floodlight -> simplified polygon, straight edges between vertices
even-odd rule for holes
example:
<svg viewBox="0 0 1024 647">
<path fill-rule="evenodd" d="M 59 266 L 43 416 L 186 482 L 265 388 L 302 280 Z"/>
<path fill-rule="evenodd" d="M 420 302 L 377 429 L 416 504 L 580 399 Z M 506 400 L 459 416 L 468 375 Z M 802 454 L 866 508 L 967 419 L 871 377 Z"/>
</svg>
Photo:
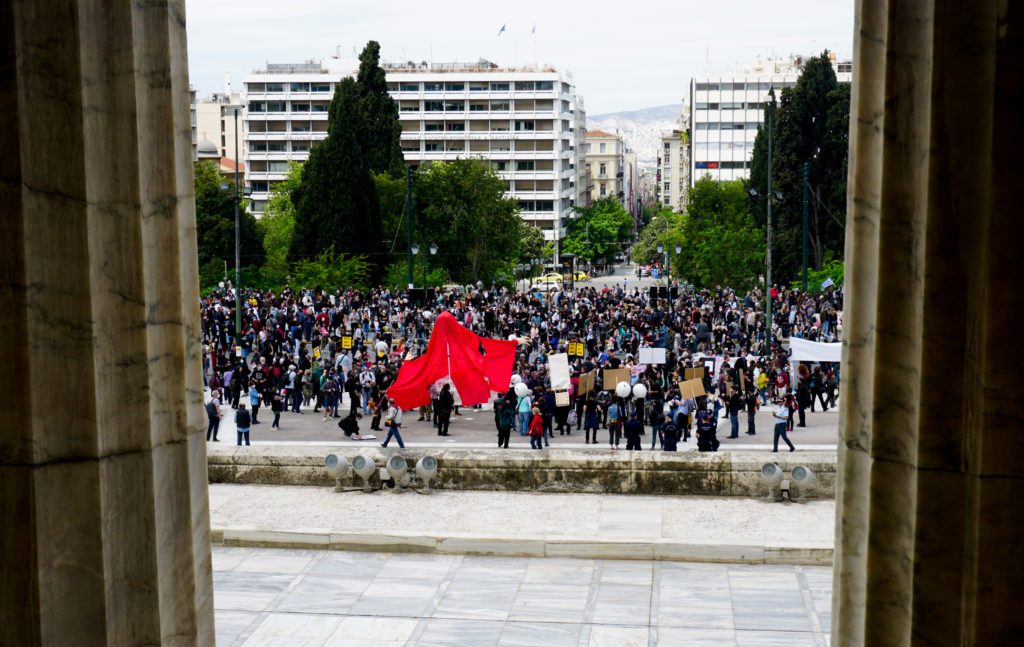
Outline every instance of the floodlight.
<svg viewBox="0 0 1024 647">
<path fill-rule="evenodd" d="M 325 459 L 325 468 L 329 475 L 335 479 L 335 491 L 338 492 L 342 491 L 341 481 L 348 476 L 350 468 L 349 462 L 346 457 L 333 454 L 329 454 Z"/>
<path fill-rule="evenodd" d="M 521 382 L 516 384 L 514 389 L 515 393 L 518 397 L 526 397 L 529 393 L 529 389 L 527 385 Z"/>
<path fill-rule="evenodd" d="M 373 458 L 365 455 L 359 455 L 352 460 L 352 469 L 357 475 L 363 479 L 363 489 L 366 493 L 370 491 L 369 479 L 376 468 L 375 463 Z"/>
<path fill-rule="evenodd" d="M 798 500 L 803 500 L 807 489 L 815 479 L 815 475 L 812 470 L 805 466 L 796 466 L 791 469 L 791 485 L 796 488 L 798 492 Z"/>
<path fill-rule="evenodd" d="M 616 385 L 615 394 L 620 398 L 625 398 L 629 396 L 631 392 L 631 388 L 628 382 L 620 382 Z"/>
<path fill-rule="evenodd" d="M 775 488 L 779 486 L 782 482 L 784 477 L 784 473 L 780 466 L 775 463 L 765 463 L 761 469 L 761 477 L 767 484 L 769 489 L 768 498 L 771 502 L 780 500 L 781 496 L 776 496 L 774 492 Z"/>
<path fill-rule="evenodd" d="M 641 383 L 637 383 L 637 384 L 633 386 L 632 391 L 633 396 L 638 399 L 642 399 L 646 397 L 647 393 L 647 387 Z"/>
<path fill-rule="evenodd" d="M 424 482 L 424 492 L 430 492 L 430 480 L 436 476 L 438 469 L 438 463 L 435 457 L 427 455 L 418 460 L 415 467 L 415 472 L 418 478 Z"/>
<path fill-rule="evenodd" d="M 395 483 L 394 489 L 396 493 L 401 491 L 402 480 L 408 472 L 408 464 L 404 457 L 396 454 L 390 457 L 386 463 L 386 470 Z"/>
</svg>

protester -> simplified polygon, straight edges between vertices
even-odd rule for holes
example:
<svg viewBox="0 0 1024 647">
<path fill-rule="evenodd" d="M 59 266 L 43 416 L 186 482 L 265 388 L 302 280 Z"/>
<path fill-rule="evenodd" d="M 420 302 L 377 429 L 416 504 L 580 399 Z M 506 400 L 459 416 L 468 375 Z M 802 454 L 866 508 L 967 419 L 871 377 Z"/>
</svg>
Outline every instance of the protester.
<svg viewBox="0 0 1024 647">
<path fill-rule="evenodd" d="M 385 424 L 388 428 L 388 432 L 385 440 L 381 443 L 381 447 L 386 448 L 391 439 L 395 438 L 400 448 L 405 448 L 404 443 L 400 433 L 400 429 L 402 425 L 403 410 L 390 400 Z"/>
<path fill-rule="evenodd" d="M 237 445 L 241 447 L 244 438 L 246 447 L 250 445 L 249 439 L 251 419 L 248 411 L 244 403 L 239 403 L 238 408 L 235 414 L 235 420 L 237 435 Z"/>
<path fill-rule="evenodd" d="M 631 451 L 635 450 L 639 451 L 642 449 L 640 438 L 644 431 L 644 426 L 643 422 L 639 420 L 637 411 L 634 410 L 630 415 L 629 419 L 625 424 L 624 434 L 626 438 L 626 450 Z"/>
<path fill-rule="evenodd" d="M 775 421 L 773 448 L 773 452 L 778 452 L 778 440 L 782 438 L 789 447 L 791 453 L 796 449 L 788 438 L 787 432 L 791 419 L 791 411 L 781 399 L 777 404 L 776 408 L 773 414 Z"/>
<path fill-rule="evenodd" d="M 219 442 L 217 436 L 221 419 L 219 392 L 216 388 L 211 391 L 211 399 L 206 405 L 206 412 L 208 416 L 208 428 L 206 434 L 207 442 Z"/>
<path fill-rule="evenodd" d="M 532 410 L 532 416 L 528 426 L 528 434 L 530 438 L 531 449 L 543 449 L 542 440 L 544 437 L 543 418 L 539 408 L 535 407 Z"/>
</svg>

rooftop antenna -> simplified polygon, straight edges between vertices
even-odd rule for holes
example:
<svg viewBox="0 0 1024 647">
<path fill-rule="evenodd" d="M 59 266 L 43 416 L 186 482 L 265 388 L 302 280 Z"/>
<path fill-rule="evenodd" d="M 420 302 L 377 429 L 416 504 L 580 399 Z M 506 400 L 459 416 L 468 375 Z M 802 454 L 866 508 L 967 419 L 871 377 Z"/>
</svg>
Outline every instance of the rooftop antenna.
<svg viewBox="0 0 1024 647">
<path fill-rule="evenodd" d="M 335 46 L 337 47 L 336 48 L 335 53 L 332 58 L 336 59 L 340 59 L 340 44 Z"/>
</svg>

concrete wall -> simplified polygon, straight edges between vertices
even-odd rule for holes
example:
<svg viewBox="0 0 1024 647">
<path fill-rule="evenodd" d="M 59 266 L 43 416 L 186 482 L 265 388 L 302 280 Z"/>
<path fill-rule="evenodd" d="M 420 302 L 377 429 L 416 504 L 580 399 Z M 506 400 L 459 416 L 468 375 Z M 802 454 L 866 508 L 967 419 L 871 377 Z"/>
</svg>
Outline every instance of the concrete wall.
<svg viewBox="0 0 1024 647">
<path fill-rule="evenodd" d="M 805 495 L 812 498 L 834 498 L 836 453 L 832 452 L 767 453 L 763 452 L 677 453 L 655 452 L 603 452 L 572 450 L 536 450 L 408 449 L 402 452 L 410 463 L 428 453 L 439 460 L 439 474 L 431 485 L 441 489 L 692 495 L 760 497 L 768 494 L 760 475 L 761 465 L 774 460 L 786 471 L 799 464 L 809 467 L 817 477 Z M 330 453 L 342 454 L 350 460 L 361 453 L 374 457 L 379 467 L 395 449 L 383 451 L 375 445 L 335 447 L 210 447 L 208 458 L 209 481 L 215 483 L 302 485 L 333 485 L 323 468 L 324 457 Z M 379 481 L 375 475 L 371 482 L 379 488 Z"/>
</svg>

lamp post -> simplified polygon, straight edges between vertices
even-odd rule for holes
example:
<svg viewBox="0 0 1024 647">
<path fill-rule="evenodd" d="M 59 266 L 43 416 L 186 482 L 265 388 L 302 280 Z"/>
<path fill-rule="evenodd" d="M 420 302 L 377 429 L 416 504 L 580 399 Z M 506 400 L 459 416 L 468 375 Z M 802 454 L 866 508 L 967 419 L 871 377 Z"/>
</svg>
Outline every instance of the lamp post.
<svg viewBox="0 0 1024 647">
<path fill-rule="evenodd" d="M 439 249 L 436 243 L 431 243 L 429 247 L 430 256 L 425 256 L 424 265 L 424 292 L 428 287 L 428 263 L 431 256 L 435 256 Z"/>
<path fill-rule="evenodd" d="M 240 275 L 240 220 L 239 173 L 238 164 L 239 156 L 238 133 L 238 117 L 241 106 L 234 106 L 234 145 L 235 151 L 234 168 L 235 190 L 234 210 L 235 228 L 235 269 L 236 333 L 235 337 L 236 345 L 240 345 L 241 333 L 241 307 L 240 290 L 241 286 Z"/>
<path fill-rule="evenodd" d="M 674 248 L 675 252 L 678 258 L 681 254 L 682 250 L 682 248 L 680 244 L 676 244 Z"/>
<path fill-rule="evenodd" d="M 656 248 L 659 255 L 663 263 L 662 271 L 665 277 L 667 283 L 667 263 L 668 255 L 663 245 L 659 243 Z"/>
<path fill-rule="evenodd" d="M 411 166 L 407 168 L 406 202 L 405 206 L 407 225 L 407 246 L 408 250 L 407 259 L 407 281 L 409 290 L 414 287 L 413 274 L 413 256 L 416 252 L 413 251 L 414 242 L 412 242 L 413 234 L 412 211 L 412 203 L 411 194 L 413 175 L 413 170 Z"/>
<path fill-rule="evenodd" d="M 772 355 L 772 281 L 771 273 L 772 269 L 772 181 L 772 117 L 774 110 L 775 97 L 773 88 L 770 88 L 769 94 L 772 102 L 772 109 L 767 111 L 767 131 L 768 135 L 767 156 L 767 193 L 766 197 L 767 251 L 766 286 L 767 295 L 766 320 L 766 336 L 769 361 L 771 361 Z"/>
<path fill-rule="evenodd" d="M 409 249 L 410 253 L 410 259 L 418 255 L 419 247 L 417 243 L 412 243 Z M 409 285 L 410 290 L 414 288 L 414 282 L 412 278 L 410 278 Z M 410 271 L 410 277 L 414 276 Z"/>
</svg>

